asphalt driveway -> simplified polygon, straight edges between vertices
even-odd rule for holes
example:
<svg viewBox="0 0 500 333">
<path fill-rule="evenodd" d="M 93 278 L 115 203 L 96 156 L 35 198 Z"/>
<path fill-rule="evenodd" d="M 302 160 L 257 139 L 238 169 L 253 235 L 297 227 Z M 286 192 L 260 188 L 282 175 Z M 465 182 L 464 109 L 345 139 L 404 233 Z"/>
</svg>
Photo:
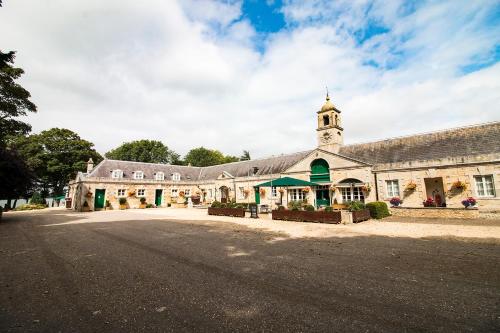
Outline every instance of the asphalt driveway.
<svg viewBox="0 0 500 333">
<path fill-rule="evenodd" d="M 49 332 L 146 331 L 333 331 L 371 332 L 438 331 L 452 332 L 465 331 L 500 332 L 500 245 L 496 241 L 431 237 L 422 239 L 375 236 L 312 238 L 296 238 L 226 222 L 166 220 L 139 214 L 131 214 L 129 219 L 108 217 L 102 221 L 89 222 L 80 215 L 57 211 L 5 214 L 0 226 L 0 332 L 45 331 Z"/>
</svg>

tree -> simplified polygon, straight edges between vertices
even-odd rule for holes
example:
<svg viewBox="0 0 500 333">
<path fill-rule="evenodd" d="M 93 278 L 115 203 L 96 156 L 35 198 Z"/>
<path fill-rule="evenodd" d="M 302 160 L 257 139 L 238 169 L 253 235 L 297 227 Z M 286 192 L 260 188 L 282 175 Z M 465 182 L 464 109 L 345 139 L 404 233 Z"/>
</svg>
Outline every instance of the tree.
<svg viewBox="0 0 500 333">
<path fill-rule="evenodd" d="M 91 158 L 95 163 L 99 163 L 102 159 L 101 155 L 95 151 L 93 143 L 80 138 L 78 134 L 67 129 L 53 128 L 40 133 L 24 137 L 18 137 L 12 144 L 19 152 L 35 175 L 37 182 L 44 192 L 48 192 L 54 195 L 59 195 L 63 194 L 63 189 L 70 179 L 74 178 L 78 171 L 86 171 L 86 162 Z"/>
<path fill-rule="evenodd" d="M 224 156 L 220 151 L 207 149 L 203 147 L 198 147 L 200 148 L 195 148 L 190 150 L 184 158 L 184 162 L 193 166 L 209 166 L 214 165 L 221 164 L 225 163 Z"/>
<path fill-rule="evenodd" d="M 243 150 L 243 154 L 240 156 L 239 160 L 242 161 L 251 160 L 250 154 L 249 151 L 245 150 Z"/>
<path fill-rule="evenodd" d="M 27 197 L 33 181 L 33 175 L 24 161 L 17 153 L 15 150 L 12 150 L 0 145 L 0 199 L 7 199 L 7 208 L 11 209 L 11 199 L 16 199 L 20 197 Z"/>
<path fill-rule="evenodd" d="M 13 67 L 15 56 L 15 52 L 4 53 L 0 51 L 0 144 L 5 143 L 7 136 L 18 135 L 25 135 L 30 132 L 32 126 L 15 118 L 27 115 L 27 112 L 36 112 L 36 106 L 29 99 L 31 96 L 29 92 L 21 86 L 15 82 L 25 72 L 20 68 Z"/>
<path fill-rule="evenodd" d="M 150 140 L 139 140 L 121 144 L 122 145 L 106 153 L 105 156 L 110 159 L 154 163 L 169 163 L 173 164 L 179 161 L 179 155 L 170 149 L 160 141 Z"/>
<path fill-rule="evenodd" d="M 224 157 L 224 159 L 223 163 L 228 163 L 241 161 L 240 160 L 239 158 L 235 156 L 228 155 Z"/>
</svg>

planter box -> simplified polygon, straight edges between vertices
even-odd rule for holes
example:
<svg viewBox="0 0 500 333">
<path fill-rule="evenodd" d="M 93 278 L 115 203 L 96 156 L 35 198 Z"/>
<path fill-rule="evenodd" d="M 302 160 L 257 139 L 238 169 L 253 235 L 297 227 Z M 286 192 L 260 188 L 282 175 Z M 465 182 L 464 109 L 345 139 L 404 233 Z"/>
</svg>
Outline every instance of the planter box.
<svg viewBox="0 0 500 333">
<path fill-rule="evenodd" d="M 356 223 L 368 220 L 371 218 L 369 209 L 365 208 L 365 209 L 358 211 L 353 211 L 352 213 L 352 217 L 353 223 Z"/>
<path fill-rule="evenodd" d="M 272 210 L 272 219 L 275 220 L 296 221 L 301 222 L 311 222 L 326 223 L 337 224 L 341 222 L 341 212 L 339 211 L 328 212 L 322 211 L 303 211 L 281 210 Z"/>
<path fill-rule="evenodd" d="M 141 209 L 145 209 L 146 208 L 146 204 L 140 204 L 139 207 Z"/>
<path fill-rule="evenodd" d="M 88 206 L 82 206 L 81 211 L 84 212 L 89 212 L 90 211 L 90 207 Z"/>
<path fill-rule="evenodd" d="M 119 206 L 120 210 L 124 210 L 127 209 L 127 205 L 125 204 L 126 205 L 121 205 Z"/>
<path fill-rule="evenodd" d="M 209 207 L 208 210 L 208 215 L 230 216 L 237 217 L 245 217 L 245 209 L 243 208 L 215 208 Z"/>
</svg>

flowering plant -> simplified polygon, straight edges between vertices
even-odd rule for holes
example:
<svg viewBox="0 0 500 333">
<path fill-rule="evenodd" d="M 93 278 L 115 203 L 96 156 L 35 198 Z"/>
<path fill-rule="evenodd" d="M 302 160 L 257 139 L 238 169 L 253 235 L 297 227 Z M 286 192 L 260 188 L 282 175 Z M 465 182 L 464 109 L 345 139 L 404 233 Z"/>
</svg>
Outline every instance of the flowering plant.
<svg viewBox="0 0 500 333">
<path fill-rule="evenodd" d="M 408 191 L 414 191 L 416 189 L 417 185 L 415 182 L 411 181 L 406 185 L 405 190 Z"/>
<path fill-rule="evenodd" d="M 333 183 L 330 187 L 330 190 L 334 192 L 335 192 L 337 188 L 336 187 Z"/>
<path fill-rule="evenodd" d="M 367 183 L 361 187 L 362 191 L 365 192 L 369 192 L 371 191 L 371 187 L 369 183 Z"/>
<path fill-rule="evenodd" d="M 278 189 L 279 193 L 283 194 L 285 191 L 283 188 L 280 188 Z"/>
<path fill-rule="evenodd" d="M 308 187 L 306 187 L 301 190 L 305 193 L 308 193 L 310 190 L 310 188 Z"/>
<path fill-rule="evenodd" d="M 135 195 L 135 191 L 136 190 L 132 189 L 128 191 L 128 196 L 131 197 Z"/>
<path fill-rule="evenodd" d="M 92 191 L 91 193 L 90 191 L 86 193 L 86 196 L 90 198 L 91 196 L 92 198 Z"/>
<path fill-rule="evenodd" d="M 184 197 L 185 196 L 185 192 L 184 191 L 180 191 L 179 194 L 180 197 Z"/>
<path fill-rule="evenodd" d="M 466 208 L 475 206 L 477 202 L 475 198 L 471 197 L 468 197 L 468 198 L 464 200 L 461 202 L 464 207 Z"/>
<path fill-rule="evenodd" d="M 265 188 L 261 188 L 260 187 L 259 192 L 261 195 L 265 195 L 266 193 L 266 192 Z"/>
<path fill-rule="evenodd" d="M 434 199 L 430 197 L 428 198 L 423 203 L 424 207 L 434 207 L 435 205 Z"/>
<path fill-rule="evenodd" d="M 398 207 L 399 205 L 403 203 L 403 201 L 398 197 L 393 197 L 390 201 L 391 205 L 395 206 L 393 207 Z"/>
<path fill-rule="evenodd" d="M 466 190 L 467 187 L 466 183 L 459 180 L 458 180 L 452 184 L 452 188 L 455 188 L 459 190 Z"/>
</svg>

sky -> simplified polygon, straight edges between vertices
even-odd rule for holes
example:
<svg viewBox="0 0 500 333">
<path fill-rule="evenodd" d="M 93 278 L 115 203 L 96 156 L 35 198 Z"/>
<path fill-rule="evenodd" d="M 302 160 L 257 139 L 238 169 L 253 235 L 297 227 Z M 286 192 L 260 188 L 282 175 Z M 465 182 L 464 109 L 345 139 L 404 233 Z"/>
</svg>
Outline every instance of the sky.
<svg viewBox="0 0 500 333">
<path fill-rule="evenodd" d="M 117 0 L 5 0 L 0 10 L 0 48 L 4 51 L 17 50 L 16 64 L 27 72 L 19 82 L 30 91 L 39 112 L 28 117 L 35 133 L 53 127 L 69 128 L 94 144 L 101 154 L 125 142 L 141 139 L 159 140 L 182 155 L 192 148 L 202 146 L 238 156 L 245 150 L 249 150 L 253 158 L 307 150 L 316 147 L 316 113 L 324 103 L 326 85 L 333 103 L 341 110 L 346 145 L 350 144 L 500 120 L 500 2 L 496 0 L 452 1 L 286 0 L 151 0 L 139 1 Z"/>
</svg>

